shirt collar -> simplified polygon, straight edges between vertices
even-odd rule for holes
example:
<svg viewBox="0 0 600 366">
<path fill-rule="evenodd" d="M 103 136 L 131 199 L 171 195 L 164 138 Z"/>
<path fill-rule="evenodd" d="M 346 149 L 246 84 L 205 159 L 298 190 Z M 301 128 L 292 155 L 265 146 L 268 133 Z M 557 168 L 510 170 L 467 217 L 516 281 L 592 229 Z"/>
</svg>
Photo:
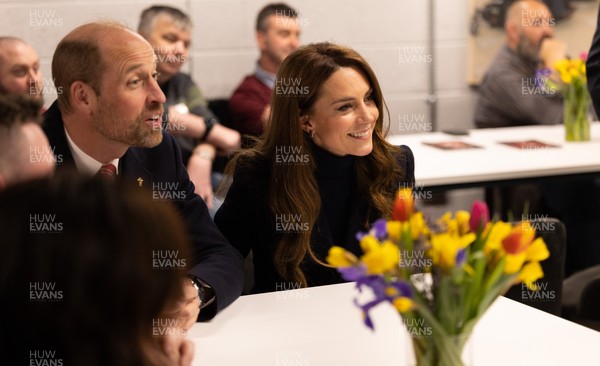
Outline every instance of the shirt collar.
<svg viewBox="0 0 600 366">
<path fill-rule="evenodd" d="M 276 74 L 271 73 L 265 70 L 261 67 L 260 66 L 258 62 L 256 63 L 255 76 L 255 77 L 265 85 L 271 89 L 273 89 L 275 85 L 275 82 Z"/>
<path fill-rule="evenodd" d="M 65 127 L 65 134 L 67 138 L 68 144 L 74 159 L 77 169 L 80 173 L 87 174 L 93 176 L 99 171 L 103 164 L 99 162 L 87 154 L 78 147 L 71 138 Z M 116 159 L 111 162 L 116 168 L 116 173 L 119 174 L 119 159 Z"/>
</svg>

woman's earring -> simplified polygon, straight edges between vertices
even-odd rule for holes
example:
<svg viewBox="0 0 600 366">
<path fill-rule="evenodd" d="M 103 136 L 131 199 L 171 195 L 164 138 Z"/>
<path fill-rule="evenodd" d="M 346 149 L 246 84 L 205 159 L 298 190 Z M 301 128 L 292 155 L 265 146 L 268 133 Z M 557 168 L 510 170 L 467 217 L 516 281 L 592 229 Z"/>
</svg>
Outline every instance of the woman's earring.
<svg viewBox="0 0 600 366">
<path fill-rule="evenodd" d="M 313 139 L 314 139 L 315 132 L 313 131 L 315 130 L 311 130 L 310 133 L 310 138 Z"/>
</svg>

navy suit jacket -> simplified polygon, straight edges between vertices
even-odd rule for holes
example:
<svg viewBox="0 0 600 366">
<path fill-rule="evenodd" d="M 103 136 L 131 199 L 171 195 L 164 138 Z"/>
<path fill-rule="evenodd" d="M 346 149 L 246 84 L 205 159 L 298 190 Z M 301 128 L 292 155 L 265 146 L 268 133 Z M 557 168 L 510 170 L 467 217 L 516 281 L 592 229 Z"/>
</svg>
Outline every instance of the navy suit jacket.
<svg viewBox="0 0 600 366">
<path fill-rule="evenodd" d="M 243 285 L 243 259 L 239 253 L 220 232 L 210 217 L 204 201 L 194 193 L 194 187 L 181 160 L 181 152 L 174 138 L 170 134 L 163 132 L 162 142 L 154 148 L 129 148 L 119 161 L 119 177 L 139 184 L 139 177 L 143 180 L 143 186 L 154 190 L 154 184 L 161 186 L 160 192 L 168 192 L 161 197 L 175 198 L 171 201 L 184 218 L 192 244 L 193 266 L 189 273 L 201 279 L 213 287 L 216 295 L 216 302 L 201 310 L 200 319 L 209 319 L 236 299 L 241 294 Z M 57 159 L 59 169 L 76 166 L 68 145 L 61 114 L 56 100 L 45 113 L 43 128 Z M 170 184 L 174 188 L 171 195 L 164 187 Z"/>
</svg>

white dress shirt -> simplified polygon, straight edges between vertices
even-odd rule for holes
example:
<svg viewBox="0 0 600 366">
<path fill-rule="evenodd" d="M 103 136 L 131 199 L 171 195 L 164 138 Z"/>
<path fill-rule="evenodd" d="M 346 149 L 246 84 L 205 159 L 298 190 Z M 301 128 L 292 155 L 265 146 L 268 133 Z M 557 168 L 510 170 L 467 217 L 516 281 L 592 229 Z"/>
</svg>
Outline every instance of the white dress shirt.
<svg viewBox="0 0 600 366">
<path fill-rule="evenodd" d="M 92 176 L 96 174 L 104 164 L 96 160 L 87 154 L 78 147 L 71 138 L 65 127 L 65 132 L 70 150 L 73 156 L 77 169 L 80 173 L 90 175 Z M 119 159 L 114 159 L 111 163 L 115 166 L 117 176 L 119 173 Z"/>
</svg>

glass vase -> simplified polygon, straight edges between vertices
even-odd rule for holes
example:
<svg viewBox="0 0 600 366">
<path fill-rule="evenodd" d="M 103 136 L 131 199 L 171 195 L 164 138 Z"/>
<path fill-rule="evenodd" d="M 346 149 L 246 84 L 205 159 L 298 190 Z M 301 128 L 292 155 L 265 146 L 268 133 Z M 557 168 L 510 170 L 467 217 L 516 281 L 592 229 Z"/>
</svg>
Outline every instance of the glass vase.
<svg viewBox="0 0 600 366">
<path fill-rule="evenodd" d="M 563 114 L 566 135 L 566 141 L 590 141 L 590 123 L 588 113 L 590 102 L 590 97 L 586 85 L 579 89 L 573 86 L 565 92 L 563 105 L 564 109 Z"/>
<path fill-rule="evenodd" d="M 462 334 L 443 337 L 412 337 L 415 360 L 414 365 L 417 366 L 473 366 L 473 355 L 471 343 L 467 343 L 471 334 Z"/>
</svg>

